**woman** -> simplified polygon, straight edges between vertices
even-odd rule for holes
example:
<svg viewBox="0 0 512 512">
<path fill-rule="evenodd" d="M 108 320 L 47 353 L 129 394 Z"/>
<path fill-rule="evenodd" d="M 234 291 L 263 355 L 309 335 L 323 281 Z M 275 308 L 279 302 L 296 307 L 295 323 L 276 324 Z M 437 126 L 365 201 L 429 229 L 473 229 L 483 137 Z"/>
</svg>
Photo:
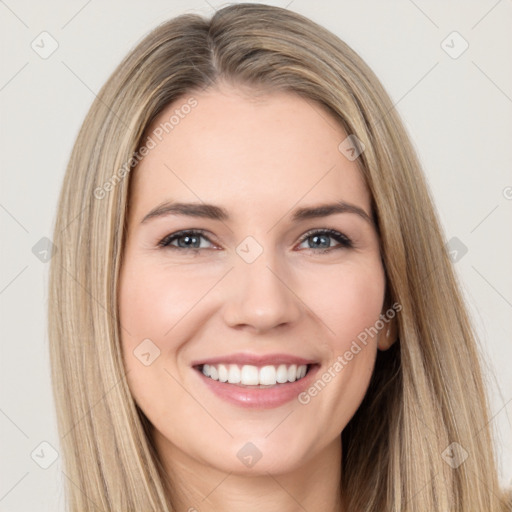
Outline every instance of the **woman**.
<svg viewBox="0 0 512 512">
<path fill-rule="evenodd" d="M 70 510 L 181 510 L 496 511 L 511 510 L 498 486 L 487 405 L 474 337 L 445 251 L 439 226 L 416 156 L 387 94 L 366 64 L 340 39 L 303 17 L 280 8 L 241 3 L 218 11 L 210 21 L 188 14 L 157 27 L 124 59 L 97 97 L 78 136 L 63 185 L 53 242 L 60 248 L 52 260 L 50 283 L 50 336 L 55 395 L 62 438 Z"/>
</svg>

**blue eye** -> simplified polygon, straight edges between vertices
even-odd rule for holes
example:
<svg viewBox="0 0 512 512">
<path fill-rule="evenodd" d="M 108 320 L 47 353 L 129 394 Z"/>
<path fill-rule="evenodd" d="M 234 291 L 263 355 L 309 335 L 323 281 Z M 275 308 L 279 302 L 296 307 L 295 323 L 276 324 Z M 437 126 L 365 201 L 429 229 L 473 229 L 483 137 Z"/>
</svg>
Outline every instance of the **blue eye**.
<svg viewBox="0 0 512 512">
<path fill-rule="evenodd" d="M 312 239 L 312 243 L 305 249 L 315 249 L 315 252 L 328 252 L 333 249 L 348 248 L 353 248 L 352 241 L 343 234 L 335 230 L 329 229 L 324 229 L 307 232 L 301 239 L 301 244 Z M 168 235 L 158 243 L 158 246 L 174 250 L 197 251 L 208 248 L 207 246 L 201 245 L 201 239 L 211 242 L 204 234 L 202 230 L 185 230 Z M 333 238 L 339 244 L 333 246 L 330 244 Z"/>
<path fill-rule="evenodd" d="M 352 241 L 345 235 L 335 230 L 329 229 L 322 230 L 311 231 L 305 234 L 301 241 L 301 244 L 309 240 L 313 241 L 307 249 L 320 249 L 320 252 L 328 252 L 332 249 L 349 248 L 353 247 Z M 337 241 L 339 245 L 337 246 L 331 246 L 329 238 Z"/>
<path fill-rule="evenodd" d="M 167 236 L 157 244 L 162 247 L 167 247 L 173 249 L 182 249 L 186 250 L 190 249 L 195 250 L 206 248 L 201 246 L 200 239 L 209 240 L 203 234 L 203 232 L 199 230 L 187 230 L 174 233 Z M 178 245 L 170 245 L 176 240 L 178 241 Z"/>
</svg>

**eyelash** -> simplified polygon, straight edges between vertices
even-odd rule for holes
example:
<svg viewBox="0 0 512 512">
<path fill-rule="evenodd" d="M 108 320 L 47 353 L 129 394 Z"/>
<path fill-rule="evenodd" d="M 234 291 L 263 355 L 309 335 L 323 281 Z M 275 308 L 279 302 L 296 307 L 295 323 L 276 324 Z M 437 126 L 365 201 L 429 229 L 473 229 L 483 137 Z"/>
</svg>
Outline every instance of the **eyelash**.
<svg viewBox="0 0 512 512">
<path fill-rule="evenodd" d="M 309 238 L 315 236 L 327 235 L 337 241 L 340 245 L 332 247 L 319 249 L 307 248 L 316 252 L 325 253 L 331 252 L 334 249 L 352 248 L 354 243 L 345 235 L 335 230 L 329 229 L 316 230 L 311 230 L 304 234 L 300 241 L 300 245 Z M 170 234 L 163 238 L 158 244 L 159 247 L 174 250 L 178 250 L 187 252 L 190 251 L 196 252 L 205 248 L 195 248 L 191 247 L 187 248 L 174 246 L 170 245 L 173 241 L 185 236 L 199 236 L 207 240 L 212 243 L 202 230 L 185 230 Z"/>
</svg>

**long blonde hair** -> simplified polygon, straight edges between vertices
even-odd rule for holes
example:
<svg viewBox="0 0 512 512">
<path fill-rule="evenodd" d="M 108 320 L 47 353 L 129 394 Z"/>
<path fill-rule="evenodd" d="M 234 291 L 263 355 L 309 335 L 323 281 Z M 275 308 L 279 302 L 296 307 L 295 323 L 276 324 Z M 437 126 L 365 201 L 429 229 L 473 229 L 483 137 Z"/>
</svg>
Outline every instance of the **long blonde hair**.
<svg viewBox="0 0 512 512">
<path fill-rule="evenodd" d="M 49 332 L 54 395 L 57 409 L 69 510 L 172 511 L 172 491 L 149 435 L 149 423 L 130 396 L 121 353 L 117 297 L 119 271 L 122 259 L 130 179 L 148 126 L 168 104 L 222 80 L 258 88 L 291 91 L 328 108 L 348 134 L 355 134 L 366 148 L 357 161 L 371 193 L 379 230 L 390 299 L 403 305 L 398 318 L 398 340 L 388 352 L 379 352 L 372 380 L 364 401 L 343 432 L 342 489 L 349 511 L 473 511 L 500 512 L 508 508 L 498 483 L 487 404 L 477 348 L 417 157 L 393 105 L 377 78 L 357 54 L 333 34 L 304 17 L 284 9 L 256 4 L 238 4 L 221 9 L 209 20 L 188 13 L 158 26 L 124 59 L 98 94 L 76 139 L 62 187 L 53 240 L 58 250 L 51 261 L 49 299 Z M 468 456 L 457 468 L 445 461 L 455 451 Z"/>
</svg>

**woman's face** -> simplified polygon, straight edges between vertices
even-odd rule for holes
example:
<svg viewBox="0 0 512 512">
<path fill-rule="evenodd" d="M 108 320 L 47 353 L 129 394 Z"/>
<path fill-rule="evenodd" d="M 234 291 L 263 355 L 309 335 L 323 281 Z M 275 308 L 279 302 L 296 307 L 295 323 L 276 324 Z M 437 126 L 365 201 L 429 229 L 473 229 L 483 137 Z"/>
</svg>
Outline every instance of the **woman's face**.
<svg viewBox="0 0 512 512">
<path fill-rule="evenodd" d="M 120 282 L 120 316 L 124 360 L 132 396 L 154 427 L 155 442 L 164 459 L 187 461 L 237 473 L 284 473 L 340 446 L 340 434 L 362 401 L 372 373 L 377 347 L 385 335 L 368 335 L 383 312 L 385 282 L 377 232 L 371 219 L 370 196 L 353 158 L 338 148 L 348 135 L 322 106 L 287 92 L 257 96 L 225 85 L 189 95 L 164 110 L 150 129 L 145 156 L 133 175 L 128 231 Z"/>
</svg>

